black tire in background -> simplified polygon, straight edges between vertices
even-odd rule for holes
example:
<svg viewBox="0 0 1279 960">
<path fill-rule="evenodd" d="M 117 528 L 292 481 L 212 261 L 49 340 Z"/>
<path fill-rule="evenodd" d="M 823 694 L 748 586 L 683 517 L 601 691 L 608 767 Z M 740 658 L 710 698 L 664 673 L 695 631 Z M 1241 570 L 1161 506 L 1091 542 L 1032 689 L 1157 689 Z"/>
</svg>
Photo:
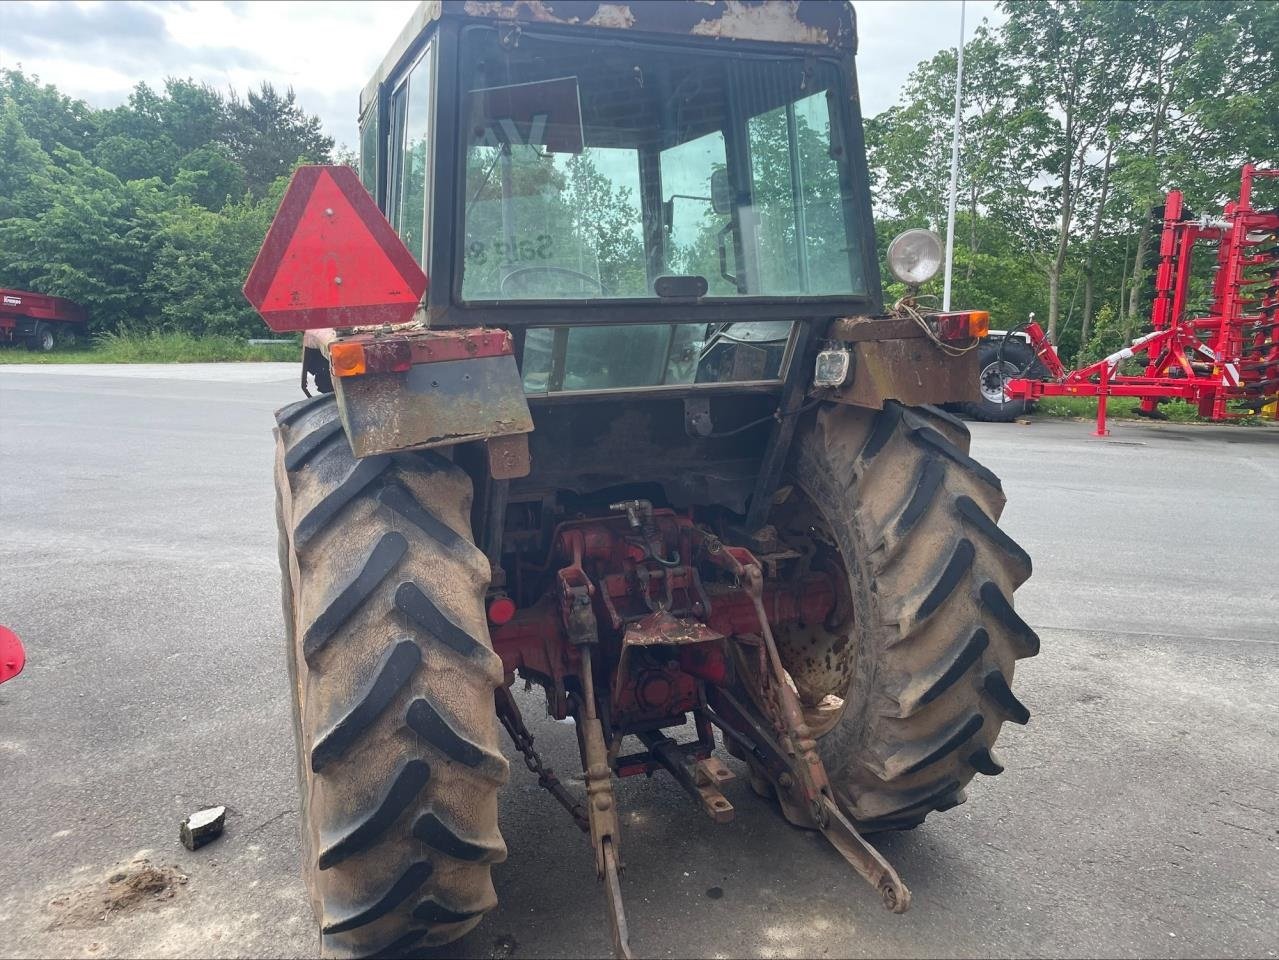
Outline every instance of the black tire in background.
<svg viewBox="0 0 1279 960">
<path fill-rule="evenodd" d="M 509 770 L 499 749 L 493 690 L 504 680 L 501 662 L 490 646 L 483 600 L 490 576 L 488 560 L 473 542 L 470 526 L 471 484 L 466 474 L 436 451 L 354 459 L 332 396 L 317 396 L 277 412 L 276 479 L 285 620 L 301 793 L 304 876 L 321 929 L 323 957 L 364 957 L 450 942 L 467 933 L 496 902 L 489 866 L 507 855 L 497 824 L 497 793 Z"/>
<path fill-rule="evenodd" d="M 45 353 L 50 352 L 54 349 L 55 343 L 54 331 L 50 325 L 43 323 L 38 323 L 27 340 L 27 348 L 32 351 Z"/>
<path fill-rule="evenodd" d="M 962 412 L 973 419 L 990 422 L 1010 422 L 1030 412 L 1033 402 L 1024 400 L 1002 400 L 1002 385 L 1008 379 L 1021 376 L 1035 377 L 1037 365 L 1033 350 L 1021 339 L 1012 339 L 983 342 L 978 348 L 978 376 L 979 400 L 959 405 Z"/>
<path fill-rule="evenodd" d="M 55 336 L 57 342 L 63 347 L 69 349 L 73 349 L 80 344 L 81 340 L 85 338 L 84 329 L 78 326 L 64 324 L 59 326 Z"/>
</svg>

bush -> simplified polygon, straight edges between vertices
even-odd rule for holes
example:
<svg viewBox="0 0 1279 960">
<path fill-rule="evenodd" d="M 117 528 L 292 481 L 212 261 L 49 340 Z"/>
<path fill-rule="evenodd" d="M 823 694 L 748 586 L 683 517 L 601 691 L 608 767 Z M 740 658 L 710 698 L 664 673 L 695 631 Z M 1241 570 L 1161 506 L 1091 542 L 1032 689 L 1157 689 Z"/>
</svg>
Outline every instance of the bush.
<svg viewBox="0 0 1279 960">
<path fill-rule="evenodd" d="M 300 344 L 295 340 L 282 344 L 249 344 L 245 338 L 226 335 L 195 336 L 185 332 L 155 330 L 143 332 L 127 330 L 99 335 L 89 344 L 60 348 L 46 354 L 30 352 L 20 347 L 0 349 L 0 364 L 47 363 L 165 363 L 255 361 L 297 361 L 300 357 Z"/>
</svg>

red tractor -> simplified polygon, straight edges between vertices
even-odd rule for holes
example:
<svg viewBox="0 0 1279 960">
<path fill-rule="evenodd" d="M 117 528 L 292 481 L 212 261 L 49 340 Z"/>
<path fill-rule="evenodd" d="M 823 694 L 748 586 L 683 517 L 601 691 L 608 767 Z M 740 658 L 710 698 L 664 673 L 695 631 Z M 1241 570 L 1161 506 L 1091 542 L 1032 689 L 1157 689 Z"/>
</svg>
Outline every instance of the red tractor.
<svg viewBox="0 0 1279 960">
<path fill-rule="evenodd" d="M 797 828 L 820 831 L 895 913 L 908 909 L 910 892 L 867 835 L 911 828 L 965 800 L 968 781 L 1004 770 L 993 746 L 1004 722 L 1026 723 L 1030 713 L 1013 691 L 1016 662 L 1040 647 L 1011 600 L 1031 571 L 1030 557 L 996 525 L 1006 499 L 998 478 L 969 455 L 968 429 L 936 404 L 972 400 L 986 315 L 883 308 L 854 66 L 856 27 L 849 3 L 552 2 L 442 2 L 420 6 L 361 97 L 361 169 L 305 166 L 296 173 L 245 289 L 273 330 L 307 330 L 305 366 L 321 392 L 277 411 L 276 493 L 307 880 L 327 956 L 367 956 L 453 941 L 497 905 L 489 869 L 507 857 L 496 811 L 510 772 L 498 739 L 504 726 L 530 770 L 588 835 L 618 956 L 630 953 L 620 882 L 626 850 L 619 814 L 629 777 L 663 771 L 715 822 L 732 818 L 723 748 L 757 791 Z M 561 782 L 540 758 L 510 690 L 517 677 L 542 687 L 550 716 L 574 722 L 585 790 Z M 921 248 L 899 243 L 889 266 L 917 279 Z"/>
</svg>

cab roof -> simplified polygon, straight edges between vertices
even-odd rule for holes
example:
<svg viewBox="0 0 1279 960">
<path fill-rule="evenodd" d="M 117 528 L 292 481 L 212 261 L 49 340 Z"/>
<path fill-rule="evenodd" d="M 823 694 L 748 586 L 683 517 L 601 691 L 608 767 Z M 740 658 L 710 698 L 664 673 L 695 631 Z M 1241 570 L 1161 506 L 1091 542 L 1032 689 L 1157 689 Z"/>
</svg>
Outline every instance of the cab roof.
<svg viewBox="0 0 1279 960">
<path fill-rule="evenodd" d="M 360 115 L 376 100 L 378 85 L 392 74 L 423 31 L 441 17 L 495 22 L 593 28 L 657 35 L 694 37 L 726 41 L 744 41 L 820 47 L 856 53 L 856 18 L 850 0 L 608 0 L 426 0 L 419 4 L 360 97 Z"/>
</svg>

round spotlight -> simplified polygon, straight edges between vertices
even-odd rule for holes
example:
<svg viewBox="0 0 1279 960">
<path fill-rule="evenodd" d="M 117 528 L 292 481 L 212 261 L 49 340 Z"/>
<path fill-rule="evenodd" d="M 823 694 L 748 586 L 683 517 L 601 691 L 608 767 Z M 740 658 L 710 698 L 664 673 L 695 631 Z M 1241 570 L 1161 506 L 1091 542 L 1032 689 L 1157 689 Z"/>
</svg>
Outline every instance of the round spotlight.
<svg viewBox="0 0 1279 960">
<path fill-rule="evenodd" d="M 917 228 L 904 231 L 892 241 L 887 252 L 887 260 L 890 271 L 897 280 L 911 286 L 921 285 L 933 277 L 942 266 L 943 250 L 940 238 L 932 231 Z"/>
</svg>

